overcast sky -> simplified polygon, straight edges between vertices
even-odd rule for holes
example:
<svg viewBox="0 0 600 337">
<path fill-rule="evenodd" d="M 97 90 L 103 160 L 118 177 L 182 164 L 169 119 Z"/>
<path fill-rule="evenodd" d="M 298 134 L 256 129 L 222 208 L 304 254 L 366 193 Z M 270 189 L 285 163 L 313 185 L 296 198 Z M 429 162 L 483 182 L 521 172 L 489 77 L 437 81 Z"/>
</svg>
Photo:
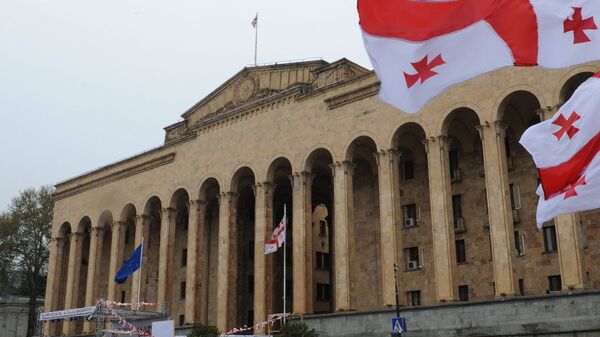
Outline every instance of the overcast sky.
<svg viewBox="0 0 600 337">
<path fill-rule="evenodd" d="M 371 69 L 361 41 L 355 0 L 307 0 L 300 2 L 288 0 L 223 0 L 215 1 L 193 0 L 167 1 L 145 0 L 7 0 L 0 3 L 0 210 L 6 209 L 12 197 L 25 188 L 55 183 L 157 146 L 163 142 L 163 127 L 179 121 L 182 113 L 245 66 L 253 62 L 254 30 L 250 24 L 255 14 L 259 11 L 259 64 L 317 57 L 332 61 L 345 57 Z"/>
</svg>

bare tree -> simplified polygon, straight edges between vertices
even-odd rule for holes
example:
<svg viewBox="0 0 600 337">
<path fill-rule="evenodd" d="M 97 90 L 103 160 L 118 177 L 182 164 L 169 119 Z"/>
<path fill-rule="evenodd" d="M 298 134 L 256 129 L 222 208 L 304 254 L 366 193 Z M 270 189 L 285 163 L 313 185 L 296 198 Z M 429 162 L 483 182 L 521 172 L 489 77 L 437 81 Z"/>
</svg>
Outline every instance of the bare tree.
<svg viewBox="0 0 600 337">
<path fill-rule="evenodd" d="M 44 280 L 43 276 L 47 274 L 47 270 L 53 213 L 53 201 L 52 197 L 53 189 L 47 185 L 36 190 L 32 188 L 23 191 L 16 197 L 12 201 L 7 212 L 0 215 L 0 255 L 6 258 L 1 262 L 8 264 L 3 266 L 7 271 L 7 278 L 11 281 L 10 273 L 17 275 L 29 297 L 29 312 L 27 337 L 31 336 L 35 333 L 34 328 L 36 317 L 36 303 L 39 290 L 42 288 Z"/>
</svg>

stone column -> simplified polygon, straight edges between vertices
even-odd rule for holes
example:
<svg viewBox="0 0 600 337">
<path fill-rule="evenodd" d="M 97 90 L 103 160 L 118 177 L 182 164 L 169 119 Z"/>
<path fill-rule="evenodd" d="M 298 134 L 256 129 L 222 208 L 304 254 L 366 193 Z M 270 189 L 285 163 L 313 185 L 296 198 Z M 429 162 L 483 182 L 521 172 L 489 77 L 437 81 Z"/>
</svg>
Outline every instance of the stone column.
<svg viewBox="0 0 600 337">
<path fill-rule="evenodd" d="M 117 301 L 117 285 L 114 279 L 123 261 L 123 246 L 122 242 L 124 238 L 124 233 L 126 222 L 117 221 L 112 223 L 111 252 L 109 270 L 109 275 L 105 275 L 105 277 L 108 277 L 108 300 Z"/>
<path fill-rule="evenodd" d="M 229 296 L 230 272 L 230 238 L 232 211 L 232 203 L 235 196 L 232 192 L 224 192 L 219 195 L 219 231 L 218 254 L 217 295 L 217 326 L 221 331 L 226 332 L 228 327 Z"/>
<path fill-rule="evenodd" d="M 48 265 L 48 274 L 49 276 L 46 287 L 45 304 L 45 311 L 47 312 L 55 310 L 56 306 L 56 300 L 59 293 L 55 289 L 56 285 L 58 285 L 64 280 L 57 280 L 62 273 L 59 263 L 62 259 L 62 252 L 64 245 L 64 239 L 58 237 L 51 239 L 50 253 Z M 49 321 L 44 322 L 44 336 L 50 336 L 52 323 Z"/>
<path fill-rule="evenodd" d="M 432 228 L 435 278 L 436 282 L 436 299 L 439 302 L 450 301 L 455 301 L 455 294 L 453 277 L 455 261 L 454 255 L 453 230 L 451 199 L 451 189 L 448 162 L 447 141 L 447 137 L 440 135 L 437 139 L 431 138 L 425 141 L 426 148 L 428 156 L 428 163 Z"/>
<path fill-rule="evenodd" d="M 188 205 L 189 209 L 188 226 L 187 256 L 186 267 L 186 286 L 185 309 L 185 324 L 193 324 L 198 322 L 197 317 L 196 302 L 198 286 L 198 274 L 197 269 L 199 264 L 197 260 L 198 242 L 202 237 L 200 233 L 204 233 L 204 217 L 206 202 L 190 200 Z"/>
<path fill-rule="evenodd" d="M 395 306 L 395 290 L 394 265 L 397 261 L 396 254 L 397 250 L 396 235 L 396 227 L 398 219 L 397 199 L 399 190 L 397 189 L 398 169 L 397 151 L 392 149 L 374 154 L 377 160 L 378 168 L 379 192 L 381 234 L 382 288 L 384 306 Z"/>
<path fill-rule="evenodd" d="M 312 313 L 312 303 L 313 299 L 312 290 L 312 234 L 311 199 L 311 183 L 312 177 L 309 172 L 296 172 L 292 175 L 293 221 L 293 234 L 294 240 L 292 250 L 293 248 L 293 296 L 294 300 L 293 307 L 293 312 L 299 314 L 308 314 Z"/>
<path fill-rule="evenodd" d="M 558 247 L 560 271 L 561 273 L 563 291 L 580 290 L 584 288 L 584 280 L 582 267 L 581 252 L 578 232 L 577 215 L 572 214 L 558 216 L 555 220 L 556 231 Z"/>
<path fill-rule="evenodd" d="M 95 291 L 94 286 L 96 274 L 98 250 L 98 237 L 103 234 L 102 229 L 97 227 L 91 227 L 90 238 L 90 245 L 88 263 L 87 276 L 86 281 L 85 304 L 86 307 L 92 306 L 96 305 L 95 300 Z M 92 322 L 87 320 L 84 321 L 83 332 L 88 333 L 92 332 Z"/>
<path fill-rule="evenodd" d="M 496 121 L 492 127 L 488 124 L 476 127 L 482 140 L 487 197 L 490 235 L 496 297 L 509 296 L 514 296 L 516 293 L 512 262 L 514 247 L 512 210 L 510 200 L 509 181 L 506 155 L 504 141 L 506 126 L 500 121 Z"/>
<path fill-rule="evenodd" d="M 349 242 L 351 238 L 351 228 L 353 224 L 353 188 L 352 181 L 354 165 L 348 161 L 333 163 L 334 187 L 334 250 L 335 254 L 334 258 L 335 288 L 335 311 L 347 311 L 351 309 L 350 296 L 350 271 L 351 251 L 349 248 Z"/>
<path fill-rule="evenodd" d="M 75 307 L 79 282 L 78 263 L 80 266 L 81 258 L 80 254 L 83 241 L 82 237 L 82 233 L 72 232 L 70 235 L 69 260 L 67 274 L 65 309 L 71 309 Z M 76 324 L 70 324 L 75 322 L 68 320 L 64 320 L 63 329 L 63 335 L 71 335 L 75 333 L 74 329 Z"/>
<path fill-rule="evenodd" d="M 143 214 L 141 217 L 142 225 L 142 235 L 144 239 L 144 248 L 142 252 L 142 263 L 140 275 L 142 279 L 142 285 L 140 293 L 140 297 L 142 301 L 148 302 L 149 301 L 146 294 L 147 289 L 148 271 L 148 259 L 150 248 L 150 233 L 151 225 L 153 217 L 152 215 Z M 146 266 L 145 268 L 144 263 Z"/>
<path fill-rule="evenodd" d="M 144 261 L 142 256 L 142 266 L 138 270 L 134 272 L 132 276 L 131 291 L 131 303 L 138 303 L 138 291 L 141 290 L 139 286 L 143 264 L 147 261 Z M 142 244 L 142 240 L 144 232 L 144 227 L 145 223 L 143 217 L 139 215 L 135 215 L 135 227 L 134 250 Z M 135 310 L 139 310 L 137 304 L 131 308 Z M 142 250 L 146 250 L 146 247 L 143 247 Z M 141 300 L 141 292 L 140 294 L 140 302 Z M 143 245 L 146 246 L 146 241 Z"/>
<path fill-rule="evenodd" d="M 168 309 L 171 305 L 170 301 L 171 285 L 172 262 L 174 245 L 175 225 L 176 210 L 172 208 L 162 208 L 159 256 L 159 271 L 158 280 L 157 303 L 157 308 L 160 312 L 163 306 L 163 303 L 166 303 Z"/>
<path fill-rule="evenodd" d="M 266 265 L 267 259 L 264 250 L 266 240 L 272 227 L 272 218 L 271 214 L 272 210 L 273 186 L 269 181 L 264 183 L 255 185 L 255 195 L 256 199 L 255 206 L 255 226 L 254 269 L 254 324 L 267 320 L 267 270 Z M 254 334 L 261 334 L 265 331 L 259 330 Z"/>
</svg>

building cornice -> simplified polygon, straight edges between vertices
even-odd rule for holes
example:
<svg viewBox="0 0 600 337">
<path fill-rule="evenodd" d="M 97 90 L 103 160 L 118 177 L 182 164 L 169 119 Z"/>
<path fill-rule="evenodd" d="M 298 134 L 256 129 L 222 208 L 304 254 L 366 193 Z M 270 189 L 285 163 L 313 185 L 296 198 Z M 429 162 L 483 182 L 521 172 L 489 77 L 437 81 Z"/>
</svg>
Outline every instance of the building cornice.
<svg viewBox="0 0 600 337">
<path fill-rule="evenodd" d="M 325 99 L 325 102 L 330 110 L 344 105 L 349 104 L 362 99 L 378 94 L 380 89 L 380 82 L 377 82 L 361 87 L 355 90 Z"/>
</svg>

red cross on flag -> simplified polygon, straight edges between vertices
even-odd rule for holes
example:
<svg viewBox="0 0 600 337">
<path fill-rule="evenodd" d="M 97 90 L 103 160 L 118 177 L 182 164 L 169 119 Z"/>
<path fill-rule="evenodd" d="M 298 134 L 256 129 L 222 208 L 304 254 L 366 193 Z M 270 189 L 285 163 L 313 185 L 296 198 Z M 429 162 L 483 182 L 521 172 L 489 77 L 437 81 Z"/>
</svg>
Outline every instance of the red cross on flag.
<svg viewBox="0 0 600 337">
<path fill-rule="evenodd" d="M 538 227 L 558 215 L 571 213 L 593 209 L 600 207 L 600 154 L 600 121 L 600 72 L 580 86 L 575 92 L 570 100 L 563 105 L 553 118 L 528 128 L 519 141 L 533 157 L 535 163 L 538 168 L 541 180 L 541 184 L 537 192 L 540 197 L 537 212 L 537 219 Z"/>
<path fill-rule="evenodd" d="M 535 66 L 558 68 L 600 59 L 600 32 L 596 24 L 600 19 L 600 0 L 553 1 L 545 0 L 454 0 L 426 1 L 404 0 L 358 0 L 358 8 L 365 47 L 382 85 L 380 96 L 382 100 L 408 113 L 416 113 L 431 99 L 453 85 L 487 72 L 506 66 Z"/>
<path fill-rule="evenodd" d="M 275 253 L 278 249 L 282 247 L 285 242 L 287 222 L 287 213 L 284 207 L 284 214 L 282 219 L 278 226 L 274 229 L 272 234 L 269 240 L 265 244 L 265 255 L 272 254 L 270 253 Z"/>
</svg>

